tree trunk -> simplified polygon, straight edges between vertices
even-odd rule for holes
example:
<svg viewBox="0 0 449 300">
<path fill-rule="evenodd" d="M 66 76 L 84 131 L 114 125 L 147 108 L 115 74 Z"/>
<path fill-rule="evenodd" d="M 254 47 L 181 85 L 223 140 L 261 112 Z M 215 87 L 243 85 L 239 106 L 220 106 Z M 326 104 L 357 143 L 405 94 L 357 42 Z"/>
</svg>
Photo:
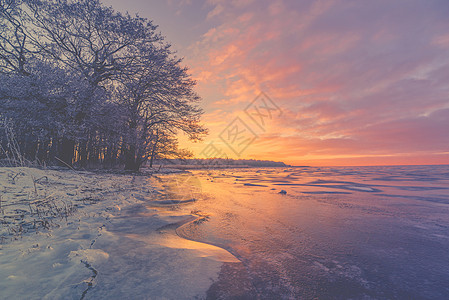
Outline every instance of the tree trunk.
<svg viewBox="0 0 449 300">
<path fill-rule="evenodd" d="M 154 167 L 153 166 L 153 163 L 156 152 L 158 141 L 158 140 L 157 138 L 152 148 L 152 151 L 150 159 L 150 168 Z"/>
<path fill-rule="evenodd" d="M 129 145 L 126 150 L 125 159 L 125 170 L 136 172 L 139 171 L 140 165 L 141 164 L 137 162 L 136 155 L 136 146 L 134 145 Z"/>
<path fill-rule="evenodd" d="M 72 166 L 73 163 L 74 151 L 75 142 L 73 140 L 65 138 L 62 138 L 61 145 L 60 149 L 59 158 L 68 165 Z M 63 164 L 62 164 L 63 166 L 67 166 Z"/>
<path fill-rule="evenodd" d="M 88 151 L 87 146 L 88 148 L 88 144 L 87 140 L 84 140 L 84 139 L 79 142 L 79 163 L 80 167 L 84 167 L 83 168 L 87 166 L 88 156 Z"/>
</svg>

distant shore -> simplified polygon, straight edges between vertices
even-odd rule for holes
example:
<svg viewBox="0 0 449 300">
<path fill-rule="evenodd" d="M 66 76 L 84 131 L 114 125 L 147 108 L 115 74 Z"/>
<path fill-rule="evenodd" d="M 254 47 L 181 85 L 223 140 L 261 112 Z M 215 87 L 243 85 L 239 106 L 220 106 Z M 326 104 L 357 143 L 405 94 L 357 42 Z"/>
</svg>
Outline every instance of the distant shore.
<svg viewBox="0 0 449 300">
<path fill-rule="evenodd" d="M 209 159 L 171 159 L 157 160 L 154 165 L 153 169 L 161 168 L 174 169 L 186 170 L 207 169 L 225 169 L 250 168 L 283 167 L 292 167 L 283 162 L 266 160 L 259 160 L 237 159 L 230 159 L 213 158 Z"/>
</svg>

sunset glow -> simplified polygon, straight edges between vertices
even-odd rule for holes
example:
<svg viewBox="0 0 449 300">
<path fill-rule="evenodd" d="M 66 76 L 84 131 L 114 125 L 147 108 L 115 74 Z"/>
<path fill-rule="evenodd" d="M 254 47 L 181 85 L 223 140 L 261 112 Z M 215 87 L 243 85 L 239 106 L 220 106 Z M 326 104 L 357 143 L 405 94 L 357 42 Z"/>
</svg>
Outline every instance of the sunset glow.
<svg viewBox="0 0 449 300">
<path fill-rule="evenodd" d="M 449 0 L 185 0 L 0 0 L 0 299 L 449 299 L 449 183 Z"/>
<path fill-rule="evenodd" d="M 203 121 L 211 132 L 204 142 L 193 144 L 181 138 L 182 146 L 190 149 L 199 157 L 209 142 L 215 142 L 229 157 L 280 160 L 293 165 L 385 165 L 408 164 L 449 164 L 449 102 L 448 98 L 449 86 L 449 2 L 441 0 L 424 1 L 418 0 L 342 1 L 334 0 L 312 1 L 252 1 L 228 1 L 220 0 L 190 1 L 186 0 L 148 1 L 131 0 L 127 1 L 108 0 L 103 2 L 121 11 L 128 11 L 153 20 L 172 43 L 198 82 L 197 91 L 203 99 L 202 106 L 206 112 Z M 218 136 L 235 117 L 240 117 L 259 137 L 239 156 L 229 149 Z M 244 110 L 263 91 L 282 111 L 281 115 L 268 120 L 263 131 L 250 121 Z"/>
</svg>

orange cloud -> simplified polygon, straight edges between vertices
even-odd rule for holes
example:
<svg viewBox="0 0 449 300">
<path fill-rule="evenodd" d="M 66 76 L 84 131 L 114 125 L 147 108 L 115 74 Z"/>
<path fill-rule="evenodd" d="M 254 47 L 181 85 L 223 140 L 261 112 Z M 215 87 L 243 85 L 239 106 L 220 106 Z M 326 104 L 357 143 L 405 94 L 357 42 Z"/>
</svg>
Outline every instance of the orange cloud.
<svg viewBox="0 0 449 300">
<path fill-rule="evenodd" d="M 244 153 L 245 157 L 264 159 L 283 159 L 295 164 L 313 164 L 340 165 L 449 163 L 447 151 L 449 120 L 447 96 L 449 69 L 448 37 L 449 20 L 432 7 L 418 1 L 395 3 L 389 2 L 363 3 L 340 1 L 302 1 L 298 3 L 283 1 L 265 2 L 247 1 L 239 6 L 236 1 L 209 1 L 221 10 L 216 16 L 222 22 L 206 32 L 191 48 L 193 55 L 188 62 L 199 83 L 199 90 L 205 99 L 206 119 L 211 128 L 211 139 L 217 136 L 233 117 L 244 114 L 245 107 L 263 90 L 284 110 L 281 118 L 271 120 L 254 144 Z M 404 12 L 400 16 L 396 13 L 399 5 Z"/>
</svg>

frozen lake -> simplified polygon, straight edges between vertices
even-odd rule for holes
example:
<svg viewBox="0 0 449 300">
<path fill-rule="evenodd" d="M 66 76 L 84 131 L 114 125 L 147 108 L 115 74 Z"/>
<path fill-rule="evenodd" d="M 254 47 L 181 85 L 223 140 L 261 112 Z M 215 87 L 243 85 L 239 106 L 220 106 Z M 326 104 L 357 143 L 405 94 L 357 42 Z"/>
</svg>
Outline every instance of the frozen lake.
<svg viewBox="0 0 449 300">
<path fill-rule="evenodd" d="M 395 167 L 304 168 L 249 170 L 232 170 L 196 171 L 189 175 L 163 176 L 158 178 L 167 186 L 177 188 L 181 198 L 188 198 L 190 192 L 201 189 L 199 200 L 183 209 L 198 211 L 206 216 L 202 222 L 189 223 L 177 229 L 178 236 L 222 247 L 239 259 L 241 263 L 224 263 L 219 278 L 208 291 L 208 298 L 277 299 L 288 299 L 299 298 L 340 299 L 355 298 L 448 299 L 449 292 L 449 166 L 400 166 Z M 287 194 L 279 194 L 280 190 L 285 190 Z"/>
<path fill-rule="evenodd" d="M 3 191 L 1 204 L 0 283 L 0 299 L 318 299 L 449 299 L 449 166 L 413 167 L 293 168 L 206 170 L 170 175 L 138 176 L 100 173 L 44 170 L 25 168 L 0 168 L 0 181 Z M 63 207 L 73 209 L 65 215 L 58 214 Z"/>
</svg>

